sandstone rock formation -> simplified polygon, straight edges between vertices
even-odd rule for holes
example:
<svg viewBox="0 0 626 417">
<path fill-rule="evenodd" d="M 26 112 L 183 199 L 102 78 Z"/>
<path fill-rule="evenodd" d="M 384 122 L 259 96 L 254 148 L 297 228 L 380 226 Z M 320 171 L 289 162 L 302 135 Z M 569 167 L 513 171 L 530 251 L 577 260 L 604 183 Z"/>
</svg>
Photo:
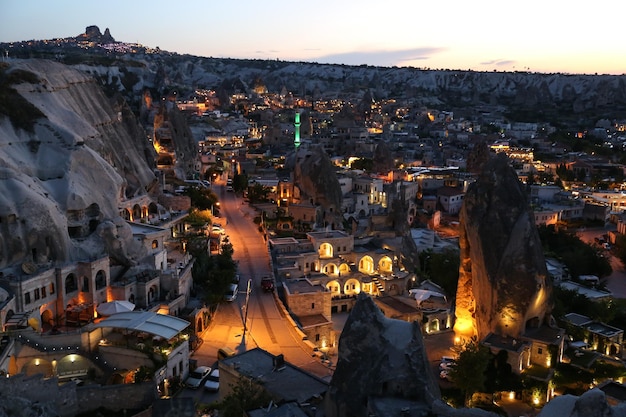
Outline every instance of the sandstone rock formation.
<svg viewBox="0 0 626 417">
<path fill-rule="evenodd" d="M 132 113 L 122 105 L 107 99 L 98 84 L 91 78 L 75 69 L 47 60 L 11 61 L 7 71 L 21 70 L 34 74 L 38 82 L 25 82 L 13 86 L 21 96 L 38 108 L 44 116 L 36 121 L 31 132 L 14 128 L 11 120 L 0 115 L 0 269 L 27 261 L 36 263 L 69 262 L 105 254 L 107 247 L 124 248 L 126 253 L 119 258 L 128 264 L 140 246 L 133 242 L 132 233 L 125 233 L 120 228 L 130 228 L 120 217 L 120 201 L 146 195 L 155 185 L 156 179 L 148 159 L 145 134 L 133 119 Z M 115 233 L 95 233 L 99 226 L 110 219 L 118 229 Z M 109 242 L 102 240 L 109 235 L 113 240 Z"/>
<path fill-rule="evenodd" d="M 548 277 L 541 244 L 524 190 L 506 156 L 499 154 L 487 162 L 478 180 L 469 187 L 460 214 L 460 269 L 456 301 L 456 320 L 454 328 L 456 336 L 467 338 L 477 336 L 479 340 L 491 333 L 517 338 L 528 328 L 546 324 L 550 318 L 552 285 Z"/>
<path fill-rule="evenodd" d="M 411 400 L 429 409 L 434 401 L 440 398 L 439 386 L 435 383 L 426 354 L 419 324 L 386 318 L 370 297 L 361 293 L 345 325 L 339 341 L 338 362 L 325 400 L 326 417 L 355 416 L 367 416 L 368 398 L 385 397 Z"/>
<path fill-rule="evenodd" d="M 115 42 L 114 38 L 110 34 L 109 28 L 105 28 L 104 36 L 100 31 L 99 27 L 95 25 L 92 25 L 85 28 L 85 33 L 78 36 L 77 38 L 82 39 L 88 40 L 93 42 L 106 43 L 111 43 Z"/>
<path fill-rule="evenodd" d="M 386 142 L 379 142 L 374 150 L 373 159 L 373 172 L 381 173 L 385 173 L 385 174 L 394 169 L 394 159 L 391 150 L 389 146 Z"/>
<path fill-rule="evenodd" d="M 325 417 L 409 416 L 468 417 L 498 417 L 493 413 L 480 409 L 470 408 L 454 409 L 442 400 L 438 385 L 434 378 L 425 349 L 419 323 L 386 318 L 374 302 L 368 295 L 361 293 L 343 329 L 339 342 L 337 366 L 324 400 Z"/>
<path fill-rule="evenodd" d="M 489 160 L 491 156 L 491 151 L 486 142 L 487 141 L 481 141 L 476 143 L 474 147 L 468 155 L 467 160 L 467 171 L 475 174 L 479 174 L 482 170 L 484 166 Z"/>
<path fill-rule="evenodd" d="M 594 389 L 584 393 L 579 397 L 572 395 L 565 395 L 556 397 L 546 404 L 538 415 L 538 417 L 552 417 L 554 416 L 565 417 L 626 417 L 626 403 L 622 403 L 613 406 L 608 403 L 605 393 L 599 389 Z"/>
<path fill-rule="evenodd" d="M 342 196 L 341 189 L 336 174 L 335 169 L 323 148 L 319 146 L 312 146 L 308 148 L 300 147 L 294 154 L 290 155 L 286 164 L 287 168 L 293 171 L 294 181 L 300 192 L 302 202 L 311 203 L 322 205 L 324 219 L 319 219 L 318 223 L 332 224 L 340 228 L 341 222 L 340 216 Z"/>
</svg>

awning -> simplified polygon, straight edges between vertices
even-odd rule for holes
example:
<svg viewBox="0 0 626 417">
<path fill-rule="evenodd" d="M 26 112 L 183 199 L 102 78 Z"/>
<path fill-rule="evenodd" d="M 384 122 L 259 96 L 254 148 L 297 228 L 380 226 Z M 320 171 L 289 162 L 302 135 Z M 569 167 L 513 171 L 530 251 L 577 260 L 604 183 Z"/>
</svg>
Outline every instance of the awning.
<svg viewBox="0 0 626 417">
<path fill-rule="evenodd" d="M 440 299 L 447 303 L 447 298 L 442 294 L 437 292 L 426 290 L 414 289 L 409 290 L 409 292 L 416 300 L 419 307 L 422 303 L 422 302 L 432 297 Z"/>
<path fill-rule="evenodd" d="M 23 313 L 18 313 L 14 314 L 7 320 L 5 324 L 5 328 L 13 327 L 26 326 L 29 314 L 29 313 L 25 312 Z"/>
<path fill-rule="evenodd" d="M 134 311 L 124 312 L 115 314 L 101 321 L 95 325 L 96 328 L 111 327 L 149 333 L 163 338 L 168 340 L 173 338 L 190 325 L 190 322 L 173 316 L 160 314 L 154 312 Z"/>
<path fill-rule="evenodd" d="M 106 302 L 98 305 L 96 309 L 97 312 L 102 315 L 108 316 L 122 312 L 127 312 L 131 311 L 135 308 L 135 304 L 128 301 L 120 300 L 113 300 L 115 301 Z"/>
</svg>

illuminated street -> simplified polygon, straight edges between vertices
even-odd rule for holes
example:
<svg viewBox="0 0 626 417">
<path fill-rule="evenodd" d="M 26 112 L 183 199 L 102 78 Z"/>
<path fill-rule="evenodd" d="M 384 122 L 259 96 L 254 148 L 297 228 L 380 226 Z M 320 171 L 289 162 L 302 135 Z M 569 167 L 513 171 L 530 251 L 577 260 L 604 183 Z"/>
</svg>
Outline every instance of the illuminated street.
<svg viewBox="0 0 626 417">
<path fill-rule="evenodd" d="M 217 350 L 221 347 L 229 347 L 239 353 L 258 346 L 276 355 L 283 354 L 287 361 L 317 376 L 328 379 L 332 371 L 317 358 L 311 355 L 311 350 L 304 345 L 293 328 L 278 309 L 273 295 L 262 291 L 260 287 L 260 279 L 265 275 L 270 275 L 270 263 L 267 244 L 253 221 L 256 212 L 246 204 L 242 204 L 243 199 L 232 192 L 227 192 L 222 182 L 212 186 L 220 198 L 221 222 L 234 249 L 234 258 L 239 264 L 238 272 L 240 275 L 239 294 L 233 302 L 224 302 L 220 304 L 210 326 L 203 335 L 204 342 L 193 357 L 200 364 L 213 364 L 217 359 Z M 250 290 L 248 305 L 247 328 L 244 335 L 243 319 L 245 315 L 246 295 L 249 280 Z"/>
</svg>

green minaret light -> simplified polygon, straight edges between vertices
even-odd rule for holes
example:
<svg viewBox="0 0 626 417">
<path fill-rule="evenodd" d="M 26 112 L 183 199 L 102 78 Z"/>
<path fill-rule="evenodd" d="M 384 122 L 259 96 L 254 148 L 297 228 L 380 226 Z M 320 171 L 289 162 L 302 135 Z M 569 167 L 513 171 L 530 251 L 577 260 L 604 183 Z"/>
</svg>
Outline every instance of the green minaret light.
<svg viewBox="0 0 626 417">
<path fill-rule="evenodd" d="M 295 114 L 295 124 L 294 122 L 295 129 L 295 133 L 294 144 L 296 149 L 298 149 L 300 145 L 300 115 L 297 111 Z"/>
</svg>

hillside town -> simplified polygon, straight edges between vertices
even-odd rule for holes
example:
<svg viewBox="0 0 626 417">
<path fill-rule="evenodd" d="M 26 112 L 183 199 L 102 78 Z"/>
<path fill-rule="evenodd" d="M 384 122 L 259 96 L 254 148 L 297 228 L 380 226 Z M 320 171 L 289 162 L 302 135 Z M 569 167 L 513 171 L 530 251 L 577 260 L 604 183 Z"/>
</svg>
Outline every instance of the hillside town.
<svg viewBox="0 0 626 417">
<path fill-rule="evenodd" d="M 1 391 L 46 405 L 54 416 L 86 415 L 99 407 L 158 415 L 192 386 L 216 392 L 222 405 L 235 395 L 241 378 L 257 385 L 267 401 L 244 411 L 248 416 L 293 415 L 321 416 L 376 415 L 508 415 L 504 403 L 515 400 L 536 415 L 547 416 L 562 401 L 599 401 L 617 409 L 626 399 L 623 327 L 625 293 L 613 294 L 607 280 L 626 257 L 626 192 L 625 173 L 626 119 L 600 118 L 590 125 L 517 119 L 499 103 L 472 108 L 426 106 L 418 97 L 378 98 L 375 89 L 362 88 L 339 98 L 322 91 L 270 90 L 261 77 L 224 88 L 146 88 L 126 102 L 106 98 L 101 66 L 81 67 L 39 59 L 4 58 L 1 71 L 25 78 L 13 87 L 45 115 L 25 127 L 1 116 L 6 174 L 0 180 L 0 257 Z M 261 346 L 243 352 L 227 349 L 216 351 L 217 364 L 199 364 L 198 353 L 224 307 L 235 304 L 247 313 L 251 288 L 269 293 L 307 352 L 328 373 L 315 375 Z M 243 265 L 244 245 L 239 245 L 233 211 L 245 214 L 263 244 L 269 264 L 267 274 L 250 275 Z M 464 361 L 477 363 L 480 354 L 488 355 L 498 377 L 472 391 L 462 382 Z M 225 286 L 212 286 L 205 262 L 208 258 L 229 260 Z M 109 52 L 131 54 L 134 50 L 90 27 L 80 42 L 103 36 Z M 555 242 L 562 232 L 584 244 L 575 263 Z M 426 351 L 434 339 L 451 342 L 436 359 Z M 219 368 L 219 385 L 210 385 L 209 373 Z M 560 297 L 585 301 L 563 306 Z M 387 369 L 376 362 L 382 356 L 392 365 Z M 345 321 L 344 333 L 336 328 L 338 317 Z M 464 406 L 476 414 L 459 414 Z M 366 365 L 377 370 L 371 379 Z M 57 152 L 71 156 L 53 160 Z"/>
</svg>

